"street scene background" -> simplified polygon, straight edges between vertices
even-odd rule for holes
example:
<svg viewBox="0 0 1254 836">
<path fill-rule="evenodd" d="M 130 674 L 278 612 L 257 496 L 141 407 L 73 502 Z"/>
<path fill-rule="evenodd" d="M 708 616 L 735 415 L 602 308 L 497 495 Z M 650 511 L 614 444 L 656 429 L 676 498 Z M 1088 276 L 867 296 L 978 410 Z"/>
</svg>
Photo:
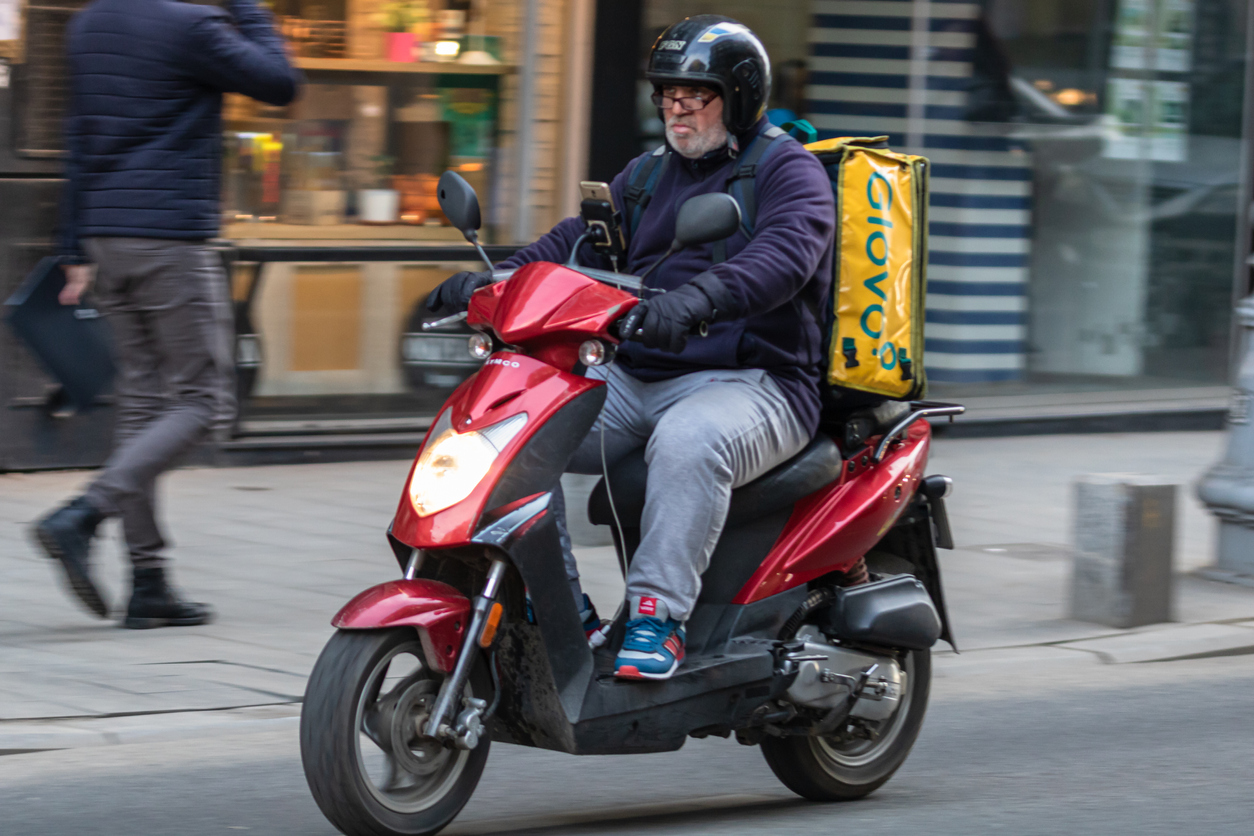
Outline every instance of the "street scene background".
<svg viewBox="0 0 1254 836">
<path fill-rule="evenodd" d="M 8 327 L 0 325 L 0 836 L 333 835 L 305 782 L 297 733 L 306 681 L 340 607 L 357 592 L 400 575 L 384 534 L 403 495 L 410 461 L 448 394 L 478 368 L 460 323 L 425 332 L 427 294 L 452 273 L 484 267 L 437 207 L 436 178 L 457 170 L 483 202 L 483 241 L 497 262 L 579 209 L 580 181 L 611 178 L 664 139 L 643 66 L 658 35 L 686 14 L 729 14 L 757 31 L 771 56 L 774 80 L 767 116 L 777 125 L 804 117 L 821 137 L 887 135 L 891 148 L 930 159 L 925 365 L 933 398 L 965 404 L 967 413 L 937 431 L 927 472 L 954 478 L 948 507 L 957 548 L 939 553 L 957 648 L 936 645 L 930 708 L 914 751 L 891 781 L 862 801 L 821 805 L 801 800 L 777 781 L 758 750 L 712 736 L 665 755 L 580 757 L 496 744 L 475 795 L 447 834 L 820 834 L 889 830 L 925 834 L 1250 834 L 1254 827 L 1254 559 L 1231 548 L 1222 567 L 1217 520 L 1198 498 L 1198 487 L 1217 462 L 1241 465 L 1254 378 L 1239 379 L 1254 313 L 1232 314 L 1251 291 L 1254 118 L 1254 21 L 1248 0 L 273 0 L 265 2 L 306 85 L 298 101 L 279 108 L 227 94 L 222 108 L 221 235 L 211 243 L 229 281 L 237 414 L 230 428 L 162 480 L 158 498 L 177 588 L 218 612 L 208 627 L 136 631 L 117 628 L 132 585 L 120 529 L 108 522 L 93 554 L 114 620 L 85 615 L 30 537 L 31 525 L 89 484 L 110 452 L 116 403 L 108 394 L 74 412 L 51 375 Z M 66 25 L 88 0 L 0 0 L 0 301 L 9 298 L 53 244 L 65 167 Z M 1125 630 L 1072 618 L 1071 593 L 1079 537 L 1077 481 L 1094 474 L 1146 475 L 1175 486 L 1169 618 Z M 568 481 L 568 500 L 584 586 L 604 616 L 617 610 L 624 588 L 608 533 L 586 521 L 588 479 Z"/>
</svg>

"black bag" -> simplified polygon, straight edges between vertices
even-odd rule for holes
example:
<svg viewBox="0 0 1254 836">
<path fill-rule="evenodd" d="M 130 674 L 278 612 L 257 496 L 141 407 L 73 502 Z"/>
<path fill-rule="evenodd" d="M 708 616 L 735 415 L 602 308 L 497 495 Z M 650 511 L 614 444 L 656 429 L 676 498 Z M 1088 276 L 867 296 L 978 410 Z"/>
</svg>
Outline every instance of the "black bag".
<svg viewBox="0 0 1254 836">
<path fill-rule="evenodd" d="M 75 306 L 62 305 L 57 298 L 65 283 L 62 257 L 45 257 L 40 261 L 18 289 L 5 303 L 8 310 L 6 318 L 15 333 L 28 347 L 45 368 L 62 385 L 61 399 L 80 411 L 90 408 L 99 396 L 111 388 L 115 372 L 111 351 L 112 339 L 107 325 L 96 309 L 82 302 Z"/>
</svg>

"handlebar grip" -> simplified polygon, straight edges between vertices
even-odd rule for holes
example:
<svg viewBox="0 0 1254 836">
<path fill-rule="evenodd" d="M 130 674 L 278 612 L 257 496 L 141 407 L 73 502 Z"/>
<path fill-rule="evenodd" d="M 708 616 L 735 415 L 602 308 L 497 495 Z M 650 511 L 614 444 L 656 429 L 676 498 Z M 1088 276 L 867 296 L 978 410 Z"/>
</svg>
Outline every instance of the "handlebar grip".
<svg viewBox="0 0 1254 836">
<path fill-rule="evenodd" d="M 621 318 L 611 325 L 612 333 L 617 336 L 620 341 L 625 341 L 631 339 L 640 339 L 643 335 L 643 329 L 637 329 L 633 334 L 625 335 L 622 332 L 622 326 L 630 313 Z M 702 320 L 692 326 L 689 330 L 689 334 L 693 336 L 708 337 L 710 325 L 708 321 Z"/>
</svg>

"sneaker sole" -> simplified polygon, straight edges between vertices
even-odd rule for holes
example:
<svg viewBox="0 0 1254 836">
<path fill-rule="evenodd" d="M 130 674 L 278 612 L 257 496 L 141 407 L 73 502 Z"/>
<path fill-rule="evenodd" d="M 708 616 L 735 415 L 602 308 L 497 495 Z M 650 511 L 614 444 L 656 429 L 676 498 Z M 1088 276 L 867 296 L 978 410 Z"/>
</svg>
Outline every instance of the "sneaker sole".
<svg viewBox="0 0 1254 836">
<path fill-rule="evenodd" d="M 37 543 L 44 549 L 48 557 L 60 563 L 71 590 L 85 607 L 100 618 L 108 618 L 108 607 L 91 579 L 81 572 L 68 561 L 55 537 L 40 526 L 36 526 L 34 532 Z"/>
<path fill-rule="evenodd" d="M 661 673 L 651 673 L 641 672 L 636 666 L 628 665 L 623 666 L 616 669 L 615 674 L 617 678 L 629 680 L 665 680 L 671 678 L 678 668 L 681 661 L 677 659 L 668 671 Z"/>
</svg>

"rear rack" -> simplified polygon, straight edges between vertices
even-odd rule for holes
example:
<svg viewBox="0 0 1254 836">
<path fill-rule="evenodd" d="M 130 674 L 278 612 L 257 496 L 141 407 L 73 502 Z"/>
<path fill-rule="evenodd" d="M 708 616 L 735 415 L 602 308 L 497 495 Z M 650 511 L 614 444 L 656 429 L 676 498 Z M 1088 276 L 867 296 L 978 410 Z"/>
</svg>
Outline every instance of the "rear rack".
<svg viewBox="0 0 1254 836">
<path fill-rule="evenodd" d="M 895 439 L 916 421 L 923 418 L 949 416 L 951 423 L 954 416 L 959 415 L 965 412 L 965 407 L 961 405 L 934 401 L 915 401 L 910 403 L 911 411 L 899 421 L 882 437 L 873 454 L 873 460 L 877 463 L 881 461 L 891 442 Z"/>
</svg>

